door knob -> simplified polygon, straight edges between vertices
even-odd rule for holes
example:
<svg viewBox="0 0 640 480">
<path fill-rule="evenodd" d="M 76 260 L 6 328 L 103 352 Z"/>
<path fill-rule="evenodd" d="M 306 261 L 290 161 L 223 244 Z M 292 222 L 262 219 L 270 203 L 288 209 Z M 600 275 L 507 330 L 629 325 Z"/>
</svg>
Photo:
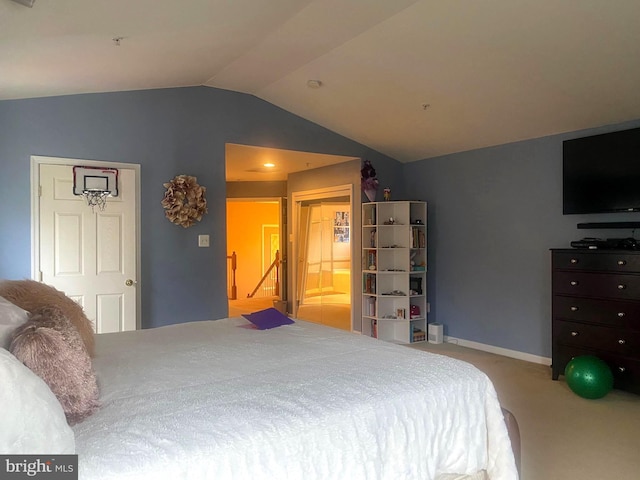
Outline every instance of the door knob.
<svg viewBox="0 0 640 480">
<path fill-rule="evenodd" d="M 130 279 L 127 279 L 125 282 L 126 287 L 127 286 L 131 286 L 135 284 L 134 280 Z"/>
</svg>

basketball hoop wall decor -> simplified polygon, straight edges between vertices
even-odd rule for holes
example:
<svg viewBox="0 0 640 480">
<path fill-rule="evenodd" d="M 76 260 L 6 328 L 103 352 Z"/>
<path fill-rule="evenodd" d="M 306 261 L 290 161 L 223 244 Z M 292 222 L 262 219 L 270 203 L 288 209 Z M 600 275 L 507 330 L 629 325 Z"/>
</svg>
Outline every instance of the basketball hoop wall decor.
<svg viewBox="0 0 640 480">
<path fill-rule="evenodd" d="M 106 205 L 107 197 L 118 197 L 118 169 L 105 168 L 101 167 L 73 166 L 73 191 L 74 195 L 83 196 L 93 212 L 96 206 L 103 212 Z"/>
<path fill-rule="evenodd" d="M 205 196 L 206 188 L 199 185 L 196 177 L 185 175 L 178 175 L 171 181 L 162 185 L 167 189 L 161 203 L 165 210 L 165 215 L 171 222 L 186 228 L 190 227 L 202 219 L 203 215 L 208 212 L 207 203 Z"/>
</svg>

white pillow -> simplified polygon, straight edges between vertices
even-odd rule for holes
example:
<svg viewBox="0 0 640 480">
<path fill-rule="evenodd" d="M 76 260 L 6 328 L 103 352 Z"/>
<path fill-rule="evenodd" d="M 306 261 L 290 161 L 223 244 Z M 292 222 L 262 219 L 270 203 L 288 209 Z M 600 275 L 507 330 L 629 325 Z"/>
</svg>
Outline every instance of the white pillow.
<svg viewBox="0 0 640 480">
<path fill-rule="evenodd" d="M 10 302 L 3 297 L 0 296 L 0 348 L 9 349 L 11 341 L 11 336 L 14 330 L 28 320 L 28 312 Z"/>
<path fill-rule="evenodd" d="M 0 453 L 5 454 L 75 454 L 75 436 L 67 421 L 61 405 L 55 396 L 42 379 L 25 366 L 4 348 L 0 348 L 0 403 L 2 410 L 0 417 Z"/>
</svg>

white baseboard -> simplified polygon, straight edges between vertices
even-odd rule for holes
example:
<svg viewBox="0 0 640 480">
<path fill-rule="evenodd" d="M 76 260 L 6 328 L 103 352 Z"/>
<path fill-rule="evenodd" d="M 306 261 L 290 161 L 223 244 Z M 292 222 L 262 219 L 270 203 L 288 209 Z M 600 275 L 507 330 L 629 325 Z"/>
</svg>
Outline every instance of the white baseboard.
<svg viewBox="0 0 640 480">
<path fill-rule="evenodd" d="M 551 358 L 531 354 L 527 353 L 494 346 L 448 336 L 444 336 L 444 343 L 450 343 L 478 350 L 526 361 L 547 366 L 551 366 Z"/>
</svg>

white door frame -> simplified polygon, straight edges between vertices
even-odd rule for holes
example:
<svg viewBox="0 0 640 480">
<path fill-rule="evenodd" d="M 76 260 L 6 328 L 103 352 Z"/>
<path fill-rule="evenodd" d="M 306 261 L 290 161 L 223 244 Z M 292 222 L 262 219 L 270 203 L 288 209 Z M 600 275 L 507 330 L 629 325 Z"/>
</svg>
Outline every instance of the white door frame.
<svg viewBox="0 0 640 480">
<path fill-rule="evenodd" d="M 40 165 L 44 164 L 73 166 L 78 165 L 91 166 L 107 168 L 129 169 L 135 171 L 135 198 L 136 258 L 136 280 L 137 284 L 136 305 L 136 330 L 141 328 L 141 231 L 141 218 L 140 211 L 141 199 L 140 194 L 141 188 L 140 165 L 136 164 L 55 157 L 38 156 L 32 155 L 30 176 L 31 180 L 30 190 L 31 194 L 31 279 L 41 281 L 40 268 L 40 214 L 39 203 Z"/>
<path fill-rule="evenodd" d="M 351 221 L 352 225 L 360 225 L 360 214 L 361 208 L 354 208 L 354 184 L 346 184 L 298 192 L 292 192 L 291 198 L 292 214 L 290 218 L 291 229 L 290 233 L 291 249 L 291 258 L 296 259 L 292 262 L 292 274 L 290 278 L 293 284 L 292 289 L 293 295 L 292 304 L 293 315 L 296 319 L 298 308 L 296 294 L 298 286 L 298 250 L 299 242 L 298 238 L 299 218 L 299 203 L 310 200 L 318 200 L 336 197 L 349 196 L 350 200 Z M 359 272 L 361 257 L 359 246 L 359 238 L 352 235 L 350 241 L 351 269 L 351 331 L 361 331 L 360 324 L 355 320 L 360 320 L 360 307 L 359 302 L 353 301 L 357 298 L 356 293 L 360 291 L 360 277 Z"/>
</svg>

